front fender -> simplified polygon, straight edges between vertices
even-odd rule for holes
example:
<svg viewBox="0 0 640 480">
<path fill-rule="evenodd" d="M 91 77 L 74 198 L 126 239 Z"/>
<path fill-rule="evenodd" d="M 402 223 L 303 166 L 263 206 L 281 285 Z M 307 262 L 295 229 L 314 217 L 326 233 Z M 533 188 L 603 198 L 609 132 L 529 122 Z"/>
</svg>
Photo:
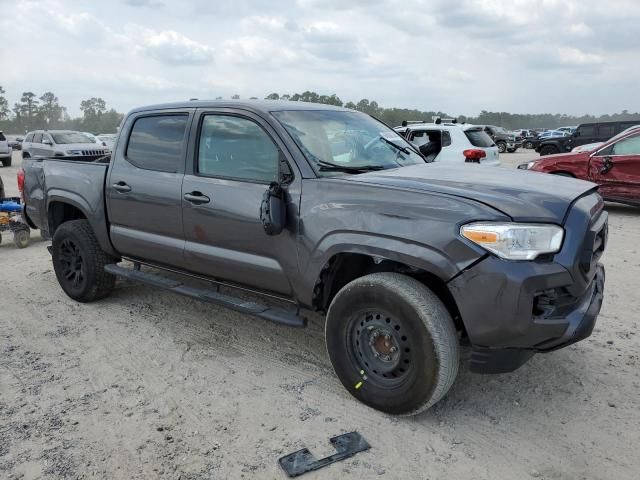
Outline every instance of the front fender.
<svg viewBox="0 0 640 480">
<path fill-rule="evenodd" d="M 389 260 L 429 272 L 446 282 L 483 256 L 483 252 L 470 247 L 462 241 L 452 240 L 460 245 L 451 245 L 447 252 L 441 251 L 433 247 L 382 234 L 361 233 L 349 231 L 334 232 L 323 238 L 311 254 L 305 270 L 304 285 L 297 297 L 305 304 L 310 305 L 312 301 L 313 288 L 325 265 L 337 254 L 346 253 L 362 254 L 383 260 Z"/>
</svg>

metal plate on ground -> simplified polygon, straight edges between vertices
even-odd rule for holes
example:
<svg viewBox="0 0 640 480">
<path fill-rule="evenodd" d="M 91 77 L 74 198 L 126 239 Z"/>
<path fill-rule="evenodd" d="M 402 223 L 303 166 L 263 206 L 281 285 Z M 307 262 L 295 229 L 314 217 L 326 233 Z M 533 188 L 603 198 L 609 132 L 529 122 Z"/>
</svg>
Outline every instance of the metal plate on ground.
<svg viewBox="0 0 640 480">
<path fill-rule="evenodd" d="M 360 452 L 365 451 L 371 448 L 367 441 L 357 432 L 352 432 L 330 438 L 330 441 L 336 450 L 336 453 L 327 457 L 317 460 L 313 456 L 309 450 L 305 448 L 282 457 L 278 460 L 281 467 L 290 478 L 296 477 L 308 472 L 313 471 L 331 464 L 348 458 Z"/>
</svg>

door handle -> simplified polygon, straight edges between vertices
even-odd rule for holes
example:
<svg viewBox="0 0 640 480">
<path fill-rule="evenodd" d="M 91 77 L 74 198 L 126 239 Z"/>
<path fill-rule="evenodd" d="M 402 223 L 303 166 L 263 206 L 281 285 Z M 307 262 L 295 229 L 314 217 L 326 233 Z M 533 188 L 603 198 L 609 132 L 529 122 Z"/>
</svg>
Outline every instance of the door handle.
<svg viewBox="0 0 640 480">
<path fill-rule="evenodd" d="M 188 193 L 184 194 L 184 199 L 189 202 L 196 205 L 210 203 L 210 198 L 198 191 Z"/>
<path fill-rule="evenodd" d="M 124 182 L 120 181 L 116 183 L 111 186 L 117 191 L 123 193 L 129 192 L 131 191 L 131 187 Z"/>
</svg>

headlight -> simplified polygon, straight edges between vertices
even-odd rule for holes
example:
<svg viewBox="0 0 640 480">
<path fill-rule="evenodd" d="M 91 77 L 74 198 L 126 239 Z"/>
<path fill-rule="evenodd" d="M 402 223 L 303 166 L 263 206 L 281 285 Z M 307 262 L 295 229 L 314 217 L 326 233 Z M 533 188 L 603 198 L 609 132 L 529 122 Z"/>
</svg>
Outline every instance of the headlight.
<svg viewBox="0 0 640 480">
<path fill-rule="evenodd" d="M 527 163 L 527 169 L 531 169 L 536 165 L 537 161 L 531 161 Z"/>
<path fill-rule="evenodd" d="M 485 223 L 479 222 L 465 225 L 461 227 L 460 234 L 480 246 L 502 258 L 512 260 L 533 260 L 539 255 L 546 253 L 554 253 L 559 251 L 563 241 L 564 231 L 562 227 L 550 224 L 500 223 Z"/>
</svg>

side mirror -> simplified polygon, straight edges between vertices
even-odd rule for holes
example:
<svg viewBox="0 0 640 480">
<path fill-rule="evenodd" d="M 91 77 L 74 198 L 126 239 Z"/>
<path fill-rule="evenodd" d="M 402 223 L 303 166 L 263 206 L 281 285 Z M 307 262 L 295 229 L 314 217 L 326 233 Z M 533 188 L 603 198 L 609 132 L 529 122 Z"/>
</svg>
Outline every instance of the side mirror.
<svg viewBox="0 0 640 480">
<path fill-rule="evenodd" d="M 286 219 L 286 212 L 285 193 L 280 184 L 273 182 L 269 186 L 263 196 L 260 211 L 260 219 L 266 233 L 271 236 L 280 234 L 285 227 Z"/>
</svg>

